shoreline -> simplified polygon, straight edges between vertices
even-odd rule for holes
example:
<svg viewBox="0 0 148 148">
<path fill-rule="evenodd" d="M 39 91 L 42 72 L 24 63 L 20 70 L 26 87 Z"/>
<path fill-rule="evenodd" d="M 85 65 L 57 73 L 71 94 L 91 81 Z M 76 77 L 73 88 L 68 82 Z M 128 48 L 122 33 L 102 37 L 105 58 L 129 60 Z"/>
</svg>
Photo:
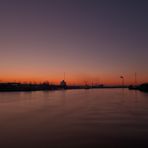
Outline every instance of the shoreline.
<svg viewBox="0 0 148 148">
<path fill-rule="evenodd" d="M 0 90 L 0 92 L 29 92 L 42 91 L 57 91 L 70 90 L 80 90 L 84 89 L 82 90 L 95 89 L 119 89 L 117 88 L 121 89 L 125 89 L 126 88 L 116 87 L 104 87 L 102 88 L 75 88 L 61 89 L 56 89 L 42 90 L 44 89 L 36 90 Z"/>
<path fill-rule="evenodd" d="M 112 86 L 96 85 L 92 86 L 86 85 L 76 85 L 70 86 L 64 85 L 66 86 L 57 85 L 41 84 L 28 84 L 12 83 L 2 83 L 4 84 L 0 84 L 0 92 L 25 92 L 40 91 L 47 91 L 62 90 L 67 90 L 82 89 L 98 89 L 113 88 L 128 88 L 128 86 Z"/>
</svg>

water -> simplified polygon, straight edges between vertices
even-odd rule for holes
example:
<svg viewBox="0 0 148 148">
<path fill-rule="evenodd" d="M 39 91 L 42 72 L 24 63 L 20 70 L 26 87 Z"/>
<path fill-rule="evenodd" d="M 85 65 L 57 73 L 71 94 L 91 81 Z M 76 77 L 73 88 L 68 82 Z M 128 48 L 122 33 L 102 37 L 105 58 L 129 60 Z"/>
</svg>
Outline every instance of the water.
<svg viewBox="0 0 148 148">
<path fill-rule="evenodd" d="M 22 148 L 31 148 L 35 147 L 46 148 L 50 147 L 53 148 L 58 148 L 99 147 L 103 148 L 110 147 L 108 148 L 133 147 L 148 147 L 148 94 L 137 91 L 132 91 L 125 89 L 91 89 L 87 90 L 48 91 L 30 92 L 0 92 L 0 147 L 3 148 L 15 147 Z"/>
</svg>

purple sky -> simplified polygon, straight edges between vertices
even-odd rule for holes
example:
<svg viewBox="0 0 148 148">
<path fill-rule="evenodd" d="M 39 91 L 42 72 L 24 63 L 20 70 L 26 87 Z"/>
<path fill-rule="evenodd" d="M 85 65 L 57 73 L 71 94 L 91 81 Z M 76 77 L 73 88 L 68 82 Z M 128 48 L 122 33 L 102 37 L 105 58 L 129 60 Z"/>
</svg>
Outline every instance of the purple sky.
<svg viewBox="0 0 148 148">
<path fill-rule="evenodd" d="M 47 80 L 57 82 L 63 78 L 63 73 L 66 72 L 67 81 L 73 83 L 80 83 L 86 81 L 95 81 L 103 83 L 120 83 L 120 75 L 124 75 L 127 83 L 132 83 L 134 79 L 134 74 L 136 71 L 139 82 L 148 81 L 148 70 L 147 66 L 148 60 L 148 18 L 148 3 L 144 0 L 132 0 L 124 1 L 118 0 L 114 1 L 110 0 L 53 0 L 9 0 L 5 0 L 0 2 L 0 62 L 0 80 L 5 81 L 31 81 L 29 80 L 40 81 Z"/>
</svg>

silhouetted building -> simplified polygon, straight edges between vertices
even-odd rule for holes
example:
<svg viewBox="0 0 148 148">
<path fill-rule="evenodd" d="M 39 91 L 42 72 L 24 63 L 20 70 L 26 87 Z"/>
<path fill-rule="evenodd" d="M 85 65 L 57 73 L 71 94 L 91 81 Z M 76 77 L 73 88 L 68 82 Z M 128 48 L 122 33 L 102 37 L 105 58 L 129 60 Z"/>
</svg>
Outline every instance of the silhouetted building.
<svg viewBox="0 0 148 148">
<path fill-rule="evenodd" d="M 66 82 L 67 81 L 63 80 L 60 82 L 60 86 L 63 88 L 66 88 L 67 86 Z"/>
</svg>

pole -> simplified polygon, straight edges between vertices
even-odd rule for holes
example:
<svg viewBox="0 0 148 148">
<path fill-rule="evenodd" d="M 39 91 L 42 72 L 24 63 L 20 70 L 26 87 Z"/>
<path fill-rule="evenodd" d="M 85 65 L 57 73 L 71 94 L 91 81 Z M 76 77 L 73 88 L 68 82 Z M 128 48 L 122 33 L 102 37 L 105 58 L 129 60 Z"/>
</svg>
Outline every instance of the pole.
<svg viewBox="0 0 148 148">
<path fill-rule="evenodd" d="M 65 71 L 64 73 L 64 82 L 65 80 Z"/>
<path fill-rule="evenodd" d="M 124 78 L 123 76 L 122 83 L 123 88 L 124 86 Z"/>
<path fill-rule="evenodd" d="M 137 84 L 137 73 L 135 71 L 135 87 Z"/>
<path fill-rule="evenodd" d="M 124 77 L 122 76 L 119 77 L 122 79 L 122 87 L 124 87 Z"/>
</svg>

